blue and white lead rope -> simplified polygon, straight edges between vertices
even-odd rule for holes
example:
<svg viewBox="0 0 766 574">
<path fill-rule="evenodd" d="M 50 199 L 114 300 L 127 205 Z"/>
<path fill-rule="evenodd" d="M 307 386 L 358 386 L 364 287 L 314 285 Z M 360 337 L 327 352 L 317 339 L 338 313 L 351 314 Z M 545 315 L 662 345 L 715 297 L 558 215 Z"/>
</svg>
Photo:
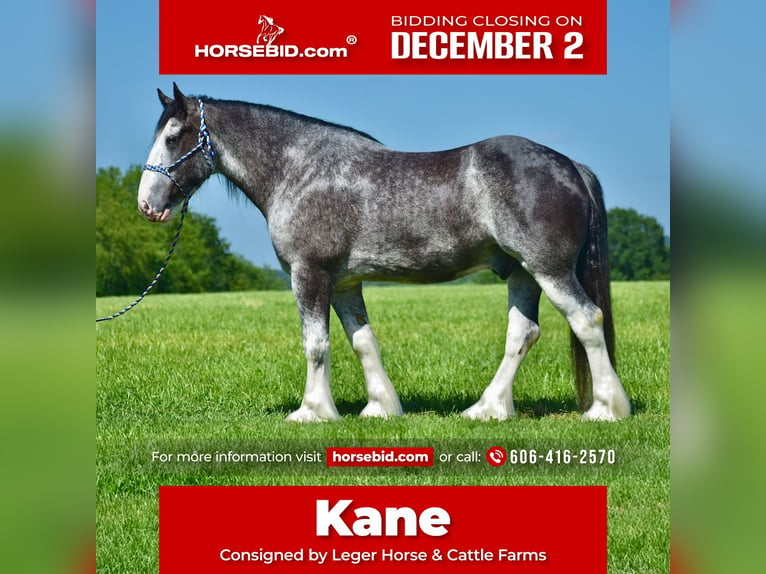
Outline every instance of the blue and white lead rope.
<svg viewBox="0 0 766 574">
<path fill-rule="evenodd" d="M 159 270 L 151 282 L 140 296 L 134 301 L 123 309 L 111 315 L 95 319 L 100 322 L 114 319 L 126 313 L 143 300 L 155 286 L 164 272 L 175 250 L 176 245 L 180 236 L 181 229 L 183 225 L 185 216 L 188 210 L 188 206 L 190 197 L 186 196 L 183 203 L 181 211 L 181 217 L 177 227 L 176 232 L 167 255 L 164 260 Z"/>
<path fill-rule="evenodd" d="M 191 195 L 186 193 L 183 188 L 171 174 L 170 171 L 185 161 L 198 151 L 202 151 L 211 174 L 214 170 L 213 160 L 214 154 L 210 141 L 210 136 L 206 124 L 204 103 L 198 99 L 200 110 L 200 127 L 198 137 L 198 145 L 167 167 L 160 165 L 144 164 L 143 169 L 160 173 L 168 177 L 179 190 L 184 198 L 179 222 L 170 248 L 159 270 L 152 281 L 140 296 L 124 309 L 113 314 L 96 319 L 96 323 L 114 319 L 126 313 L 143 300 L 155 286 L 164 272 L 175 250 L 188 208 Z"/>
</svg>

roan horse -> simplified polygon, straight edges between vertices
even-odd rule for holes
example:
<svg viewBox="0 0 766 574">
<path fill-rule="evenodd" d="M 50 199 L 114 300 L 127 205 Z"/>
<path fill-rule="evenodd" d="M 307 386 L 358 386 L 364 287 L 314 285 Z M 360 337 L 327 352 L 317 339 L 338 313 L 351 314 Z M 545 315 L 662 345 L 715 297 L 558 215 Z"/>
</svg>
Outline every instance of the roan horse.
<svg viewBox="0 0 766 574">
<path fill-rule="evenodd" d="M 630 404 L 613 367 L 614 335 L 610 303 L 605 210 L 600 183 L 588 168 L 549 148 L 520 137 L 500 136 L 455 149 L 428 153 L 394 152 L 360 131 L 269 106 L 207 98 L 186 98 L 174 83 L 173 99 L 158 91 L 163 110 L 138 192 L 138 208 L 148 221 L 168 221 L 176 205 L 193 194 L 212 173 L 219 173 L 248 197 L 265 216 L 275 252 L 283 268 L 289 272 L 302 323 L 303 342 L 307 363 L 307 380 L 302 404 L 286 420 L 315 421 L 339 418 L 330 389 L 329 311 L 333 306 L 363 367 L 369 401 L 360 415 L 389 417 L 403 413 L 399 398 L 384 369 L 362 297 L 362 280 L 419 283 L 446 281 L 483 268 L 490 268 L 508 284 L 508 323 L 504 359 L 479 401 L 462 413 L 471 419 L 505 419 L 515 414 L 511 386 L 519 365 L 539 337 L 538 310 L 541 289 L 570 324 L 578 400 L 585 419 L 614 420 L 630 415 Z"/>
</svg>

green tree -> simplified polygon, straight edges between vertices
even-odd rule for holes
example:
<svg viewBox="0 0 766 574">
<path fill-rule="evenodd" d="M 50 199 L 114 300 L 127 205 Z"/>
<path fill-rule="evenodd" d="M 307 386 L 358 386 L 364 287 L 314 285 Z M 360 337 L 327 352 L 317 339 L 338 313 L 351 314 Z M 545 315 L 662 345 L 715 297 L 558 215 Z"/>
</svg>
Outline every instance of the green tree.
<svg viewBox="0 0 766 574">
<path fill-rule="evenodd" d="M 614 208 L 607 211 L 608 227 L 609 261 L 612 280 L 653 280 L 668 279 L 670 275 L 669 251 L 662 226 L 652 217 L 641 215 L 633 209 Z"/>
<path fill-rule="evenodd" d="M 96 296 L 139 294 L 154 276 L 166 254 L 176 230 L 179 216 L 167 224 L 149 224 L 137 212 L 135 196 L 141 174 L 140 167 L 132 167 L 123 175 L 117 167 L 98 169 L 96 180 Z M 214 220 L 207 216 L 189 212 L 173 259 L 155 290 L 159 292 L 191 292 L 268 289 L 285 289 L 289 284 L 283 275 L 268 268 L 258 268 L 243 258 L 230 252 L 230 244 L 221 238 Z"/>
</svg>

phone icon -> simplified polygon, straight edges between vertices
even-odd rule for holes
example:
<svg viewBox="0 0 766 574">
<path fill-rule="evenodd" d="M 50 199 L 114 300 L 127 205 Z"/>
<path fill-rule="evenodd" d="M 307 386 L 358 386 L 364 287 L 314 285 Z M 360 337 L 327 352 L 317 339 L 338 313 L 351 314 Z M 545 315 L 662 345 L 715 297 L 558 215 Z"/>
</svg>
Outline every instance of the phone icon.
<svg viewBox="0 0 766 574">
<path fill-rule="evenodd" d="M 502 466 L 505 462 L 507 458 L 507 453 L 502 447 L 498 446 L 494 446 L 489 449 L 486 454 L 486 458 L 488 463 L 493 466 L 497 467 Z"/>
</svg>

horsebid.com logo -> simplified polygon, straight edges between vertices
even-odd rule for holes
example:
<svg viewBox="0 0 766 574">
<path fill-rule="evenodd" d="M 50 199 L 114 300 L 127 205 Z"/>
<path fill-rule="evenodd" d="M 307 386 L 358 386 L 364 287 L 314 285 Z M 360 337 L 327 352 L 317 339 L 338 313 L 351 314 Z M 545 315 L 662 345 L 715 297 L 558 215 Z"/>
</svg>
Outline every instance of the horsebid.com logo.
<svg viewBox="0 0 766 574">
<path fill-rule="evenodd" d="M 256 40 L 259 43 L 265 41 L 267 46 L 270 46 L 276 38 L 284 32 L 285 29 L 275 24 L 273 19 L 265 15 L 261 15 L 257 23 L 261 24 L 261 31 Z"/>
<path fill-rule="evenodd" d="M 258 17 L 259 32 L 255 37 L 255 44 L 196 44 L 194 48 L 195 58 L 271 58 L 275 57 L 288 58 L 302 57 L 311 58 L 344 58 L 348 56 L 348 47 L 302 47 L 292 44 L 280 44 L 274 42 L 285 32 L 285 28 L 277 24 L 273 18 L 263 14 Z M 345 41 L 349 45 L 356 44 L 356 36 L 348 36 Z"/>
</svg>

